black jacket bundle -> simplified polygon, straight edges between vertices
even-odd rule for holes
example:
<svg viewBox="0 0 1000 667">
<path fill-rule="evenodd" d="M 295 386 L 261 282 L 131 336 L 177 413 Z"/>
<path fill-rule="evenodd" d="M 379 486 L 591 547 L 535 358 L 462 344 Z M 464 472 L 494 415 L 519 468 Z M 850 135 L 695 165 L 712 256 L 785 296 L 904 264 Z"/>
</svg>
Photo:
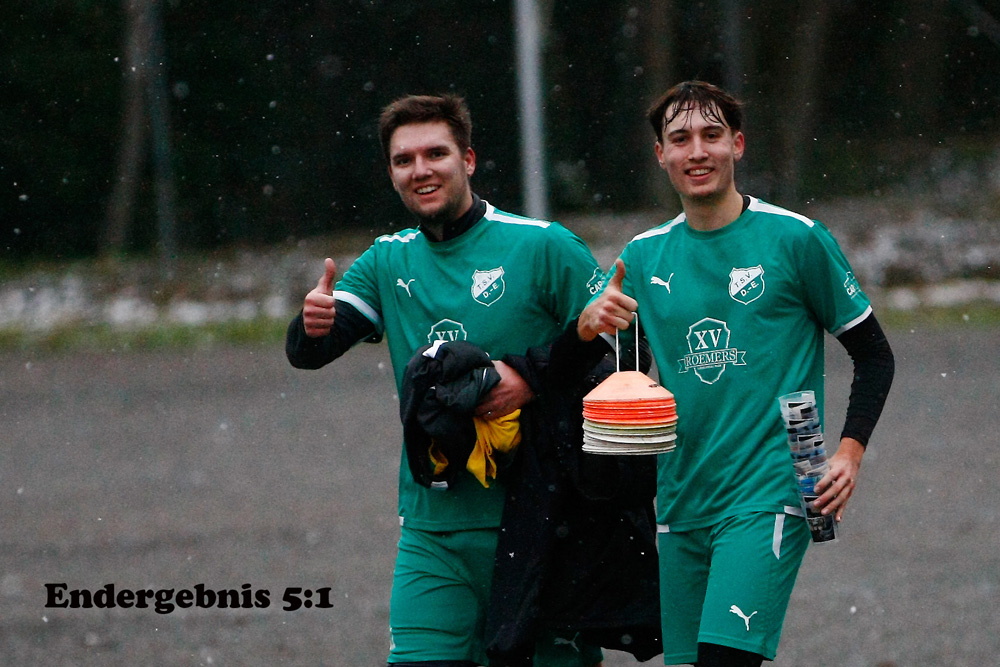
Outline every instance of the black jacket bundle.
<svg viewBox="0 0 1000 667">
<path fill-rule="evenodd" d="M 418 349 L 407 365 L 404 374 L 400 408 L 407 457 L 412 476 L 421 485 L 448 488 L 458 474 L 466 469 L 465 464 L 478 438 L 472 416 L 474 409 L 488 392 L 501 381 L 488 355 L 475 345 L 461 340 L 445 344 L 439 341 Z M 432 439 L 449 463 L 445 471 L 436 476 L 428 452 Z"/>
<path fill-rule="evenodd" d="M 642 662 L 662 653 L 655 520 L 656 456 L 598 455 L 582 451 L 582 398 L 617 368 L 605 341 L 580 342 L 574 321 L 564 335 L 550 345 L 531 349 L 526 355 L 503 357 L 531 386 L 537 397 L 521 411 L 522 444 L 506 479 L 507 493 L 498 546 L 486 631 L 487 650 L 491 667 L 531 666 L 535 636 L 545 629 L 579 634 L 578 641 L 631 653 Z M 652 359 L 644 340 L 640 347 L 642 371 L 648 370 Z M 627 370 L 634 353 L 621 356 L 621 370 Z"/>
<path fill-rule="evenodd" d="M 655 457 L 595 455 L 582 452 L 582 397 L 615 370 L 615 360 L 602 340 L 584 343 L 577 338 L 575 323 L 554 343 L 503 359 L 525 379 L 537 396 L 520 413 L 521 442 L 504 472 L 506 494 L 486 623 L 486 643 L 491 667 L 531 666 L 537 635 L 549 629 L 583 642 L 630 653 L 643 662 L 661 653 L 658 572 L 653 505 L 655 493 Z M 471 413 L 484 395 L 500 380 L 487 354 L 468 342 L 450 342 L 420 348 L 405 368 L 400 409 L 407 455 L 414 480 L 426 486 L 448 483 L 461 471 L 477 439 Z M 451 462 L 442 476 L 434 477 L 428 450 L 432 437 Z M 644 370 L 650 366 L 649 348 L 641 348 Z"/>
</svg>

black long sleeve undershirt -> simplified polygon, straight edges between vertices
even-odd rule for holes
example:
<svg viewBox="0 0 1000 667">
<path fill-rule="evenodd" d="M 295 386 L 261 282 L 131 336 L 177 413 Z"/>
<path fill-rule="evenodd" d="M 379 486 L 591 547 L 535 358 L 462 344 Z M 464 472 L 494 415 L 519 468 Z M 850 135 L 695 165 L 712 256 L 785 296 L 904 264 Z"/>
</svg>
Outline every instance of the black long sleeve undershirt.
<svg viewBox="0 0 1000 667">
<path fill-rule="evenodd" d="M 872 313 L 866 319 L 837 338 L 847 351 L 853 362 L 853 378 L 844 427 L 840 436 L 856 439 L 866 447 L 883 409 L 894 375 L 894 356 L 882 329 Z M 610 340 L 605 339 L 609 345 L 614 345 Z"/>
<path fill-rule="evenodd" d="M 374 324 L 349 303 L 337 299 L 334 326 L 329 334 L 319 337 L 311 337 L 306 334 L 302 311 L 290 322 L 286 336 L 286 356 L 293 367 L 304 369 L 317 369 L 337 359 L 357 343 L 364 340 L 376 340 L 376 329 Z"/>
<path fill-rule="evenodd" d="M 844 426 L 840 437 L 851 437 L 866 446 L 883 409 L 894 375 L 894 356 L 889 344 L 874 314 L 870 314 L 866 319 L 837 338 L 847 351 L 853 362 L 854 372 Z"/>
<path fill-rule="evenodd" d="M 350 304 L 337 299 L 334 326 L 329 335 L 313 338 L 305 333 L 302 311 L 291 322 L 286 333 L 286 356 L 293 367 L 304 369 L 317 369 L 337 359 L 357 343 L 363 341 L 377 341 L 375 325 Z M 455 238 L 466 232 L 483 218 L 487 209 L 486 203 L 476 194 L 472 193 L 472 206 L 455 221 L 444 224 L 442 228 L 442 238 L 436 238 L 423 222 L 419 228 L 431 244 Z"/>
</svg>

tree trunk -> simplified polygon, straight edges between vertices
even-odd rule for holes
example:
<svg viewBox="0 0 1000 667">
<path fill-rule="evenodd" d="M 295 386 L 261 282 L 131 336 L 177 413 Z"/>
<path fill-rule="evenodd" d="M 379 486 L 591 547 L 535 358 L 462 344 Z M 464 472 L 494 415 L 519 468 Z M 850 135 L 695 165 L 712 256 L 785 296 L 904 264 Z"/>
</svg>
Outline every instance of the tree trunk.
<svg viewBox="0 0 1000 667">
<path fill-rule="evenodd" d="M 128 241 L 129 231 L 136 216 L 136 206 L 147 156 L 147 138 L 151 139 L 158 236 L 157 245 L 161 258 L 169 265 L 177 251 L 175 224 L 175 191 L 170 147 L 169 100 L 165 74 L 166 70 L 158 0 L 125 0 L 126 21 L 124 87 L 123 102 L 125 110 L 116 172 L 99 251 L 106 256 L 122 253 Z"/>
<path fill-rule="evenodd" d="M 150 110 L 150 117 L 158 238 L 157 246 L 164 270 L 169 271 L 177 254 L 175 187 L 173 176 L 171 143 L 170 139 L 169 96 L 166 73 L 166 59 L 162 31 L 161 8 L 162 0 L 150 0 L 149 12 L 150 22 L 150 65 L 146 82 L 147 97 Z"/>
<path fill-rule="evenodd" d="M 145 160 L 146 119 L 144 115 L 146 88 L 143 63 L 147 61 L 150 42 L 148 21 L 144 13 L 142 0 L 125 0 L 126 26 L 123 96 L 124 116 L 116 172 L 100 246 L 101 255 L 114 255 L 123 252 L 128 239 L 128 231 L 135 214 L 135 205 Z"/>
<path fill-rule="evenodd" d="M 673 0 L 651 0 L 642 15 L 644 19 L 641 23 L 643 32 L 642 43 L 645 88 L 644 95 L 647 108 L 674 83 L 675 73 L 674 58 L 671 46 L 676 39 L 672 17 L 676 14 Z M 641 130 L 637 135 L 641 137 L 639 154 L 628 158 L 642 161 L 648 205 L 660 207 L 677 201 L 666 174 L 659 166 L 653 150 L 655 136 L 646 119 L 641 119 Z"/>
<path fill-rule="evenodd" d="M 796 45 L 793 57 L 793 75 L 789 82 L 791 87 L 788 110 L 779 117 L 782 147 L 785 158 L 778 188 L 778 201 L 787 206 L 792 206 L 799 203 L 803 164 L 813 145 L 816 115 L 814 105 L 819 98 L 818 89 L 820 78 L 821 57 L 826 43 L 827 29 L 832 10 L 831 3 L 820 2 L 808 6 L 796 32 Z"/>
<path fill-rule="evenodd" d="M 731 0 L 724 8 L 723 36 L 722 43 L 724 54 L 724 88 L 739 99 L 744 96 L 745 72 L 748 61 L 745 51 L 746 41 L 744 37 L 744 31 L 746 20 L 746 11 L 742 0 Z"/>
</svg>

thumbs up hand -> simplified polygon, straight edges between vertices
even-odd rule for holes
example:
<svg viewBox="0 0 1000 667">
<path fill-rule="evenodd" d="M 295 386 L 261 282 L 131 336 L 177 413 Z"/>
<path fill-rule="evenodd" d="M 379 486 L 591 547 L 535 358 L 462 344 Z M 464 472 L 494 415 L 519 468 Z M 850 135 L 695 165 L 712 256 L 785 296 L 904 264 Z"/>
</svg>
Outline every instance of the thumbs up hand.
<svg viewBox="0 0 1000 667">
<path fill-rule="evenodd" d="M 609 280 L 607 288 L 623 294 L 622 288 L 626 270 L 623 260 L 620 257 L 615 260 L 615 271 Z"/>
<path fill-rule="evenodd" d="M 303 309 L 303 320 L 306 334 L 311 337 L 319 337 L 327 335 L 333 327 L 335 315 L 334 299 L 332 295 L 332 288 L 336 274 L 336 264 L 331 258 L 326 258 L 324 272 L 314 289 L 309 292 L 305 298 Z"/>
<path fill-rule="evenodd" d="M 622 286 L 625 273 L 625 266 L 622 259 L 618 258 L 615 263 L 615 271 L 601 295 L 589 304 L 581 314 L 578 320 L 577 332 L 581 340 L 591 341 L 600 333 L 613 334 L 616 330 L 628 328 L 638 307 L 637 302 L 622 291 Z"/>
</svg>

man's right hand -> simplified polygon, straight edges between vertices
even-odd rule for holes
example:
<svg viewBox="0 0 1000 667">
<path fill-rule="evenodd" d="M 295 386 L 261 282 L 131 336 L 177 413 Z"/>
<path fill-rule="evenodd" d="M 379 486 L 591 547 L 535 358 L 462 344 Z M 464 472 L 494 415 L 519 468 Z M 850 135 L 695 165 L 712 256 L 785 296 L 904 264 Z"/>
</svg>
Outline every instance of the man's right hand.
<svg viewBox="0 0 1000 667">
<path fill-rule="evenodd" d="M 625 266 L 622 258 L 617 258 L 615 265 L 615 272 L 602 294 L 586 307 L 578 319 L 577 332 L 582 341 L 591 341 L 601 333 L 614 334 L 618 329 L 623 330 L 628 328 L 638 307 L 637 301 L 622 292 L 622 284 L 625 274 Z"/>
<path fill-rule="evenodd" d="M 336 272 L 335 262 L 330 258 L 326 258 L 324 274 L 318 281 L 316 288 L 309 292 L 305 298 L 303 310 L 303 321 L 306 334 L 311 337 L 321 337 L 329 334 L 333 326 L 335 317 L 335 301 L 332 295 L 332 289 Z"/>
</svg>

